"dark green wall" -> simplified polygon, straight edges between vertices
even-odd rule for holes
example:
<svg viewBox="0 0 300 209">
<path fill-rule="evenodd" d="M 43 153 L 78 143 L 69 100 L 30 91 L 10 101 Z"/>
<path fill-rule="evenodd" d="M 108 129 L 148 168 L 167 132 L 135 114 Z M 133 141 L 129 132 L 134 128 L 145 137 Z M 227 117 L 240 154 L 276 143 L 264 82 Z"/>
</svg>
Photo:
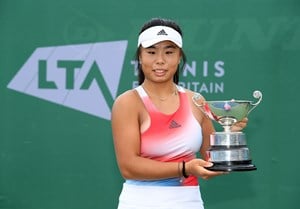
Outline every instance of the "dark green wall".
<svg viewBox="0 0 300 209">
<path fill-rule="evenodd" d="M 200 180 L 203 198 L 207 209 L 251 209 L 255 208 L 264 209 L 298 208 L 296 201 L 300 194 L 298 151 L 300 144 L 297 132 L 299 113 L 299 97 L 295 90 L 299 90 L 300 42 L 300 2 L 296 0 L 244 0 L 206 0 L 184 1 L 179 0 L 161 1 L 136 1 L 63 0 L 57 1 L 31 0 L 0 0 L 0 172 L 0 209 L 77 209 L 116 208 L 118 196 L 123 181 L 116 166 L 109 120 L 99 117 L 62 105 L 8 88 L 8 85 L 37 48 L 83 44 L 124 40 L 128 41 L 121 77 L 117 86 L 117 95 L 130 88 L 136 79 L 131 61 L 135 53 L 137 36 L 142 23 L 152 17 L 165 17 L 174 19 L 180 23 L 184 32 L 184 48 L 190 66 L 195 65 L 195 74 L 181 75 L 182 82 L 196 85 L 223 84 L 223 91 L 201 91 L 208 100 L 219 99 L 252 99 L 252 91 L 258 89 L 263 92 L 263 102 L 250 114 L 248 127 L 244 130 L 257 171 L 240 173 L 233 173 L 207 181 Z M 219 67 L 224 70 L 224 76 L 213 75 Z M 110 98 L 105 91 L 101 86 L 105 99 Z M 99 109 L 105 107 L 99 104 Z"/>
</svg>

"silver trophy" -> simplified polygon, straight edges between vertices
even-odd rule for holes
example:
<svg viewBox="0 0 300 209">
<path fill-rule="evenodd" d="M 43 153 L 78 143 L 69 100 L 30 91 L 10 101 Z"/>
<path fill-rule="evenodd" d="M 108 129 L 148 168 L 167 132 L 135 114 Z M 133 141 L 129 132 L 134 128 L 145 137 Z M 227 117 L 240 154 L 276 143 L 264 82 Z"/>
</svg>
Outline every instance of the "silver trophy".
<svg viewBox="0 0 300 209">
<path fill-rule="evenodd" d="M 251 101 L 241 100 L 213 101 L 205 101 L 201 95 L 197 93 L 192 98 L 195 105 L 200 108 L 203 113 L 211 119 L 217 122 L 224 128 L 224 132 L 214 132 L 210 137 L 210 147 L 207 153 L 209 161 L 215 164 L 207 169 L 217 171 L 249 171 L 258 169 L 252 163 L 249 150 L 247 146 L 245 134 L 242 132 L 231 132 L 231 126 L 235 123 L 243 119 L 261 102 L 262 98 L 262 93 L 259 91 L 253 91 L 253 97 L 259 100 L 255 103 Z"/>
</svg>

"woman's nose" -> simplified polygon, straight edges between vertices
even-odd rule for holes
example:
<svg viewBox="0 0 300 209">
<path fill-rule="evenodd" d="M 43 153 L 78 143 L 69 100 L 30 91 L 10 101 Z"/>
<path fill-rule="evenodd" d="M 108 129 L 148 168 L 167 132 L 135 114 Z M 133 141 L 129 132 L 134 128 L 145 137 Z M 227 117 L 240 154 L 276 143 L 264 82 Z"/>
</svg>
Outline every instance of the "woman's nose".
<svg viewBox="0 0 300 209">
<path fill-rule="evenodd" d="M 165 62 L 165 58 L 164 60 L 163 54 L 159 53 L 157 55 L 156 63 L 159 64 L 164 64 Z"/>
</svg>

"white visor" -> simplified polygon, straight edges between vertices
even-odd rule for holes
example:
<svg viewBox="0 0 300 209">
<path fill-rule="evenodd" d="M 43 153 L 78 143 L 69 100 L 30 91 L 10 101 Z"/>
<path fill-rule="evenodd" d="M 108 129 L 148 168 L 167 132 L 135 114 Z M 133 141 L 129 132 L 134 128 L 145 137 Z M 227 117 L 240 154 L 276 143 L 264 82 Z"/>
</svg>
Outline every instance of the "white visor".
<svg viewBox="0 0 300 209">
<path fill-rule="evenodd" d="M 147 29 L 140 34 L 138 40 L 138 48 L 141 44 L 143 46 L 141 47 L 147 48 L 159 42 L 164 41 L 171 41 L 176 44 L 179 48 L 182 48 L 182 38 L 180 34 L 177 31 L 170 27 L 164 26 L 154 26 Z"/>
</svg>

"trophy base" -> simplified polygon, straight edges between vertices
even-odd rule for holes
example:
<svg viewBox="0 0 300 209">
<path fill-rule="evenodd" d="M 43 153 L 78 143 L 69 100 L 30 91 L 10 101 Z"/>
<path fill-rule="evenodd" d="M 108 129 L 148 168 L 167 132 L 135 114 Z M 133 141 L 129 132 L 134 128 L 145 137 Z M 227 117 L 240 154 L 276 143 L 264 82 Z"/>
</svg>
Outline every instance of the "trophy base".
<svg viewBox="0 0 300 209">
<path fill-rule="evenodd" d="M 252 164 L 248 161 L 244 161 L 240 162 L 223 162 L 213 163 L 215 164 L 211 167 L 205 168 L 212 171 L 223 171 L 227 172 L 236 171 L 250 171 L 257 170 L 256 166 Z"/>
</svg>

